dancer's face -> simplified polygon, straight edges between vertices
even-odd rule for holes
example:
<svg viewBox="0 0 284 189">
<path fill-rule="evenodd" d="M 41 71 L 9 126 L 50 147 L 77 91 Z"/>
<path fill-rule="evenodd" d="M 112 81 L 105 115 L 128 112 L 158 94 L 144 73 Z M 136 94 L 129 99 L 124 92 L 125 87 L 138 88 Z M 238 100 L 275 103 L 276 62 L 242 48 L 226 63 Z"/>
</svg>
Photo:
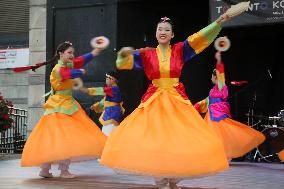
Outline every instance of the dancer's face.
<svg viewBox="0 0 284 189">
<path fill-rule="evenodd" d="M 60 60 L 64 62 L 65 63 L 72 62 L 74 58 L 74 48 L 72 47 L 70 47 L 64 51 L 62 54 L 62 52 L 58 53 L 60 54 Z"/>
<path fill-rule="evenodd" d="M 106 84 L 107 86 L 111 86 L 115 84 L 116 84 L 116 80 L 114 78 L 110 77 L 107 75 L 106 78 Z"/>
<path fill-rule="evenodd" d="M 161 45 L 165 45 L 170 44 L 171 39 L 174 37 L 174 33 L 173 33 L 171 24 L 167 22 L 162 22 L 157 25 L 156 34 L 156 38 L 159 44 Z"/>
<path fill-rule="evenodd" d="M 217 76 L 216 76 L 212 74 L 211 79 L 211 80 L 213 84 L 217 84 Z"/>
</svg>

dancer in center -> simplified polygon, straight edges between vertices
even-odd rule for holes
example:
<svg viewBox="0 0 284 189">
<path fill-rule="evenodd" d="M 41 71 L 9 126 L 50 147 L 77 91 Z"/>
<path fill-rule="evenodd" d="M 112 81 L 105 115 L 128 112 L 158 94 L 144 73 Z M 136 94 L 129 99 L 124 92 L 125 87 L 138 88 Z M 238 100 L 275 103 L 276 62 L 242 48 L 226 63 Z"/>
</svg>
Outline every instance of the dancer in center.
<svg viewBox="0 0 284 189">
<path fill-rule="evenodd" d="M 174 36 L 174 27 L 172 21 L 166 17 L 162 18 L 157 25 L 156 32 L 156 37 L 159 44 L 156 48 L 143 48 L 139 50 L 134 50 L 128 47 L 124 47 L 119 51 L 116 63 L 118 69 L 133 69 L 144 70 L 147 76 L 152 82 L 147 91 L 142 98 L 141 104 L 126 118 L 121 123 L 110 135 L 106 143 L 101 159 L 101 164 L 116 169 L 139 174 L 154 176 L 157 185 L 161 188 L 178 188 L 177 184 L 180 179 L 186 177 L 205 175 L 222 171 L 228 169 L 228 164 L 224 150 L 221 141 L 213 131 L 207 125 L 195 109 L 189 100 L 185 92 L 184 85 L 179 80 L 184 63 L 189 61 L 193 57 L 201 52 L 213 42 L 221 29 L 221 24 L 229 18 L 225 13 L 216 21 L 198 32 L 188 37 L 185 41 L 170 45 L 171 40 Z"/>
</svg>

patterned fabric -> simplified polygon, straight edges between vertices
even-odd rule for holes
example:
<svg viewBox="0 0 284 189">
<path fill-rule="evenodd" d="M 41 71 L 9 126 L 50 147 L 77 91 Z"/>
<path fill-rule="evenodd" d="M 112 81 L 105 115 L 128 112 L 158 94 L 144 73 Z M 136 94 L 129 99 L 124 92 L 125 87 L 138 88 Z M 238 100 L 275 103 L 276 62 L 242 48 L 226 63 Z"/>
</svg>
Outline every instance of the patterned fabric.
<svg viewBox="0 0 284 189">
<path fill-rule="evenodd" d="M 214 121 L 220 121 L 226 118 L 230 118 L 231 117 L 230 110 L 230 106 L 228 102 L 227 101 L 228 93 L 228 89 L 226 85 L 225 84 L 225 77 L 224 66 L 222 62 L 218 62 L 217 61 L 216 66 L 217 84 L 210 90 L 209 97 L 204 100 L 199 102 L 194 105 L 197 111 L 201 113 L 205 113 L 209 110 L 210 119 Z"/>
<path fill-rule="evenodd" d="M 118 56 L 116 63 L 117 69 L 143 69 L 148 79 L 153 80 L 163 78 L 178 78 L 180 77 L 183 64 L 199 53 L 213 42 L 214 38 L 217 36 L 221 29 L 220 25 L 215 22 L 205 28 L 194 34 L 188 37 L 184 42 L 180 42 L 173 45 L 169 48 L 165 50 L 165 55 L 159 45 L 157 48 L 143 48 L 129 56 L 123 57 L 119 51 Z M 142 98 L 142 102 L 144 102 L 148 99 L 157 91 L 157 87 L 150 85 L 149 88 Z M 180 95 L 185 99 L 187 99 L 185 94 L 183 85 L 180 83 L 174 87 Z"/>
<path fill-rule="evenodd" d="M 74 83 L 73 78 L 79 77 L 84 73 L 79 69 L 73 69 L 75 68 L 79 68 L 84 65 L 88 63 L 94 56 L 90 53 L 85 54 L 85 55 L 74 58 L 73 62 L 64 64 L 60 59 L 53 69 L 50 76 L 51 90 L 49 94 L 49 98 L 43 106 L 45 110 L 44 115 L 46 115 L 57 112 L 63 113 L 69 115 L 71 115 L 78 111 L 78 106 L 75 99 L 72 96 L 72 90 Z"/>
</svg>

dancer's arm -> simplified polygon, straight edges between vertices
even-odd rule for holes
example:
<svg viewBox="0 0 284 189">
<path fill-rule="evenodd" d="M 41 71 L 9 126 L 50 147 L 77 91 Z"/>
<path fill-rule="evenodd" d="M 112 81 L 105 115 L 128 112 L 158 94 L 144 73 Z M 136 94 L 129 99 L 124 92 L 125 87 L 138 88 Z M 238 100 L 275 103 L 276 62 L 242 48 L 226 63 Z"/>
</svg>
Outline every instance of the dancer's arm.
<svg viewBox="0 0 284 189">
<path fill-rule="evenodd" d="M 200 113 L 206 113 L 208 110 L 209 99 L 207 96 L 207 98 L 201 101 L 196 103 L 194 106 L 195 109 Z"/>
<path fill-rule="evenodd" d="M 104 102 L 105 98 L 102 99 L 102 100 L 92 105 L 90 108 L 97 113 L 102 113 L 104 109 Z"/>
<path fill-rule="evenodd" d="M 58 72 L 57 72 L 60 79 L 60 81 L 64 81 L 64 80 L 77 78 L 85 74 L 85 70 L 83 69 L 71 69 L 67 67 L 63 67 L 59 68 Z"/>
<path fill-rule="evenodd" d="M 225 85 L 225 74 L 224 65 L 221 58 L 221 54 L 220 52 L 216 52 L 215 56 L 216 60 L 216 73 L 218 85 L 218 89 L 221 91 L 222 91 Z"/>
<path fill-rule="evenodd" d="M 82 93 L 83 92 L 89 94 L 91 96 L 104 96 L 106 95 L 112 97 L 113 95 L 113 91 L 112 87 L 93 87 L 91 88 L 82 88 L 80 89 Z"/>
<path fill-rule="evenodd" d="M 211 44 L 217 36 L 221 30 L 221 24 L 228 20 L 230 18 L 225 14 L 220 16 L 217 20 L 206 27 L 195 33 L 189 36 L 183 43 L 183 52 L 184 62 L 187 62 L 197 54 L 201 52 Z"/>
<path fill-rule="evenodd" d="M 133 48 L 129 47 L 124 47 L 118 52 L 117 56 L 116 65 L 117 69 L 124 70 L 129 70 L 133 69 L 138 70 L 144 69 L 143 68 L 142 60 L 140 56 L 140 52 L 139 50 L 135 51 Z"/>
<path fill-rule="evenodd" d="M 92 52 L 88 53 L 85 54 L 78 57 L 75 57 L 73 60 L 74 68 L 78 69 L 79 68 L 83 67 L 84 66 L 88 63 L 96 56 L 100 54 L 101 50 L 99 49 L 94 49 Z"/>
</svg>

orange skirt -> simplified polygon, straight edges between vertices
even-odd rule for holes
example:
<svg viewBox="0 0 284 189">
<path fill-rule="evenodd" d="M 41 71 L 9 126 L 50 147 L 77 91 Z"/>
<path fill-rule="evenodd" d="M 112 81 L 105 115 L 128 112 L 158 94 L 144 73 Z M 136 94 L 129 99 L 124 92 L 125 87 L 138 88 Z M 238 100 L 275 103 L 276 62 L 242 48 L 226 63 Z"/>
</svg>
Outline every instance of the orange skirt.
<svg viewBox="0 0 284 189">
<path fill-rule="evenodd" d="M 208 124 L 218 135 L 221 139 L 223 143 L 228 160 L 229 159 L 240 157 L 244 155 L 263 142 L 264 142 L 265 138 L 265 137 L 262 133 L 257 131 L 258 130 L 253 129 L 248 126 L 236 121 L 227 118 L 218 122 L 210 120 L 210 116 L 208 112 L 205 117 L 205 120 Z"/>
<path fill-rule="evenodd" d="M 70 159 L 72 161 L 79 161 L 81 160 L 95 158 L 101 155 L 106 138 L 97 125 L 93 122 L 79 105 L 79 110 L 71 116 L 61 113 L 53 113 L 42 117 L 30 135 L 24 147 L 21 163 L 22 166 L 38 166 L 46 162 L 54 163 L 60 160 Z"/>
<path fill-rule="evenodd" d="M 283 162 L 284 162 L 284 149 L 278 153 L 279 159 Z"/>
<path fill-rule="evenodd" d="M 184 102 L 176 98 L 166 91 L 162 91 L 148 106 L 143 107 L 139 107 L 133 112 L 116 128 L 112 132 L 108 138 L 101 159 L 101 164 L 118 170 L 140 174 L 162 177 L 183 177 L 203 175 L 219 172 L 228 168 L 228 164 L 222 144 L 217 135 L 209 128 L 201 117 L 188 100 Z"/>
</svg>

